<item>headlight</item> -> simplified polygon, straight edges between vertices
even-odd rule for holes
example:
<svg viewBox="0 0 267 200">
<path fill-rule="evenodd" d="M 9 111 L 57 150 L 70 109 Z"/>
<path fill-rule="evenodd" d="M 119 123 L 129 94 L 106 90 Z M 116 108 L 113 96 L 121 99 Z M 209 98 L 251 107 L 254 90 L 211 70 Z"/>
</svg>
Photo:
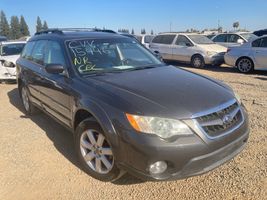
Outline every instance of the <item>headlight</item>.
<svg viewBox="0 0 267 200">
<path fill-rule="evenodd" d="M 217 52 L 209 51 L 207 51 L 207 55 L 210 56 L 215 56 L 213 55 L 217 54 Z"/>
<path fill-rule="evenodd" d="M 178 120 L 164 118 L 154 117 L 138 116 L 136 115 L 126 114 L 126 116 L 129 122 L 133 128 L 137 131 L 149 134 L 153 134 L 157 135 L 162 138 L 169 138 L 176 135 L 187 135 L 192 134 L 192 132 L 187 125 L 182 122 Z"/>
<path fill-rule="evenodd" d="M 2 64 L 6 67 L 12 68 L 16 66 L 12 63 L 13 62 L 6 61 Z"/>
<path fill-rule="evenodd" d="M 239 105 L 240 103 L 241 105 L 242 101 L 239 95 L 235 92 L 234 93 L 235 97 Z"/>
</svg>

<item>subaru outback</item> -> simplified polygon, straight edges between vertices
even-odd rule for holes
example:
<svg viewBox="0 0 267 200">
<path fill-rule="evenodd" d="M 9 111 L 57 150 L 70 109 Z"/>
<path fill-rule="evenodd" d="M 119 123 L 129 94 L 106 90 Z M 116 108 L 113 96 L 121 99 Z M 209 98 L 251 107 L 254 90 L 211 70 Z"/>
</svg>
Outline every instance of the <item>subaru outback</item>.
<svg viewBox="0 0 267 200">
<path fill-rule="evenodd" d="M 144 180 L 174 180 L 202 174 L 211 170 L 230 160 L 244 149 L 249 133 L 247 112 L 238 96 L 234 93 L 232 89 L 223 83 L 173 66 L 169 66 L 161 62 L 148 50 L 133 39 L 114 33 L 103 32 L 96 30 L 49 29 L 35 34 L 27 43 L 17 63 L 17 76 L 18 88 L 26 114 L 33 114 L 37 109 L 43 111 L 72 131 L 77 155 L 83 170 L 91 176 L 102 181 L 113 181 L 119 179 L 126 171 Z"/>
</svg>

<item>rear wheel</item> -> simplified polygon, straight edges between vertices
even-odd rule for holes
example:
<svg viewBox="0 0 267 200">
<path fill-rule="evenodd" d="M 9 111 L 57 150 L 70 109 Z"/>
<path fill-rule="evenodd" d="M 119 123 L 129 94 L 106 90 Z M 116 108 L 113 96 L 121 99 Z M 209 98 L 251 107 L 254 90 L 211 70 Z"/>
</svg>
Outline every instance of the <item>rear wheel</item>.
<svg viewBox="0 0 267 200">
<path fill-rule="evenodd" d="M 253 71 L 254 69 L 254 65 L 253 61 L 249 58 L 240 58 L 237 62 L 237 64 L 236 64 L 239 71 L 243 73 L 249 73 Z"/>
<path fill-rule="evenodd" d="M 21 93 L 21 97 L 24 109 L 26 113 L 26 114 L 31 115 L 37 112 L 37 108 L 33 105 L 32 104 L 30 101 L 29 94 L 29 92 L 26 86 L 21 86 L 20 93 Z"/>
<path fill-rule="evenodd" d="M 194 55 L 191 60 L 191 66 L 195 67 L 196 68 L 203 68 L 205 65 L 204 58 L 200 55 Z"/>
<path fill-rule="evenodd" d="M 87 119 L 79 124 L 76 130 L 75 141 L 75 146 L 77 154 L 78 154 L 79 160 L 86 173 L 95 178 L 101 181 L 114 181 L 118 179 L 122 174 L 117 166 L 116 166 L 114 153 L 111 145 L 104 133 L 99 124 L 93 120 Z"/>
</svg>

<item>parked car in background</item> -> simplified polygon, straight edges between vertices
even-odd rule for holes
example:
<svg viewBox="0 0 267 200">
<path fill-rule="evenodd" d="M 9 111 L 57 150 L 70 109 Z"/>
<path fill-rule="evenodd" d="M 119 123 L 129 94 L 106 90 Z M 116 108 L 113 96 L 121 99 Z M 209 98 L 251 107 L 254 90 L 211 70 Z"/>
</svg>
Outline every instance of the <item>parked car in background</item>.
<svg viewBox="0 0 267 200">
<path fill-rule="evenodd" d="M 151 41 L 152 41 L 155 36 L 151 35 L 135 35 L 135 36 L 145 47 L 149 49 L 149 45 Z"/>
<path fill-rule="evenodd" d="M 16 42 L 1 42 L 0 45 L 0 81 L 16 80 L 16 69 L 15 67 L 16 61 L 19 57 L 19 56 L 23 49 L 26 43 L 25 41 L 18 41 Z"/>
<path fill-rule="evenodd" d="M 3 36 L 0 36 L 0 42 L 5 41 L 7 41 L 7 37 Z"/>
<path fill-rule="evenodd" d="M 31 115 L 37 107 L 72 131 L 77 158 L 85 172 L 97 179 L 103 181 L 115 181 L 126 171 L 145 180 L 154 180 L 158 181 L 178 179 L 202 174 L 213 169 L 230 160 L 242 151 L 246 145 L 249 136 L 248 115 L 240 99 L 230 87 L 219 81 L 162 63 L 147 49 L 134 40 L 117 34 L 97 31 L 64 31 L 64 29 L 52 29 L 38 33 L 29 40 L 17 63 L 18 90 L 26 113 Z"/>
<path fill-rule="evenodd" d="M 170 32 L 172 33 L 163 33 L 158 35 L 154 38 L 150 44 L 150 49 L 155 52 L 159 52 L 164 60 L 172 60 L 189 63 L 194 67 L 198 68 L 203 67 L 207 64 L 217 65 L 221 65 L 224 61 L 224 55 L 227 49 L 224 47 L 216 44 L 205 36 L 198 34 L 176 33 Z"/>
<path fill-rule="evenodd" d="M 259 30 L 252 33 L 259 37 L 265 35 L 267 35 L 267 29 L 261 29 L 263 30 Z"/>
<path fill-rule="evenodd" d="M 239 71 L 243 73 L 248 73 L 254 70 L 267 70 L 267 36 L 262 36 L 250 42 L 244 44 L 238 47 L 227 48 L 229 49 L 225 55 L 225 63 L 231 66 L 236 66 Z"/>
<path fill-rule="evenodd" d="M 213 38 L 211 38 L 214 42 L 223 46 L 227 47 L 236 46 L 240 46 L 240 45 L 256 38 L 258 37 L 252 33 L 248 32 L 238 32 L 236 33 L 223 33 L 215 35 Z"/>
</svg>

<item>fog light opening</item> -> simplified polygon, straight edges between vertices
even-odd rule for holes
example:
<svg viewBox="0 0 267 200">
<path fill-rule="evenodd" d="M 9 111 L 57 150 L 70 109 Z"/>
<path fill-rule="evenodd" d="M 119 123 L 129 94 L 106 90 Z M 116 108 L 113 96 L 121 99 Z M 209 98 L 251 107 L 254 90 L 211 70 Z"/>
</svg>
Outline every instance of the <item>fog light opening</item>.
<svg viewBox="0 0 267 200">
<path fill-rule="evenodd" d="M 158 161 L 154 163 L 149 166 L 149 172 L 152 174 L 160 174 L 166 171 L 167 167 L 167 163 L 164 161 Z"/>
</svg>

